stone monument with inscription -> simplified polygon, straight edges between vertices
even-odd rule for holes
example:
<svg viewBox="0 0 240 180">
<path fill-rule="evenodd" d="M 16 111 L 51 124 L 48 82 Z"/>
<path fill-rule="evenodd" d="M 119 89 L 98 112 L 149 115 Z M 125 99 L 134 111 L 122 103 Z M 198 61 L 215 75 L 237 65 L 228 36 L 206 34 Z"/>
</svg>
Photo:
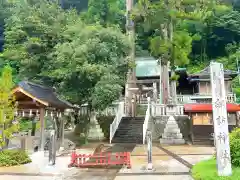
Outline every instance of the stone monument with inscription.
<svg viewBox="0 0 240 180">
<path fill-rule="evenodd" d="M 214 137 L 216 149 L 216 155 L 217 163 L 218 175 L 221 176 L 229 176 L 232 174 L 231 161 L 230 153 L 229 140 L 228 122 L 227 117 L 226 98 L 224 82 L 224 73 L 223 64 L 215 62 L 211 62 L 210 66 L 211 74 L 212 96 L 213 121 L 214 127 Z"/>
</svg>

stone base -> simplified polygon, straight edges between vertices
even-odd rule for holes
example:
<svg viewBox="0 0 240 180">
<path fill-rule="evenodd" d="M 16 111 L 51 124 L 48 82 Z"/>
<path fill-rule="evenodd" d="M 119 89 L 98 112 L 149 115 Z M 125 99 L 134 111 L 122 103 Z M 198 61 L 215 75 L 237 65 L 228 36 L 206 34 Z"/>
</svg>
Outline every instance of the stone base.
<svg viewBox="0 0 240 180">
<path fill-rule="evenodd" d="M 88 135 L 87 139 L 90 140 L 103 140 L 105 139 L 104 134 L 100 126 L 101 125 L 94 123 L 96 124 L 91 124 L 90 127 L 88 134 Z"/>
<path fill-rule="evenodd" d="M 163 144 L 185 144 L 185 140 L 183 139 L 160 139 L 160 143 Z"/>
</svg>

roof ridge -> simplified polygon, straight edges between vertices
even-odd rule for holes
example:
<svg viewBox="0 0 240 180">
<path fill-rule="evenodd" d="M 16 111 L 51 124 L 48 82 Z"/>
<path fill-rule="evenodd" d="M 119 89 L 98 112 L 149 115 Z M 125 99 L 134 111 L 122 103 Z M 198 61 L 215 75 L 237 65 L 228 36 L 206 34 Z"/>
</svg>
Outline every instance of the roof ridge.
<svg viewBox="0 0 240 180">
<path fill-rule="evenodd" d="M 31 84 L 29 85 L 40 87 L 44 89 L 48 89 L 54 92 L 53 89 L 53 88 L 43 85 L 39 84 L 29 81 L 23 81 L 27 84 Z"/>
</svg>

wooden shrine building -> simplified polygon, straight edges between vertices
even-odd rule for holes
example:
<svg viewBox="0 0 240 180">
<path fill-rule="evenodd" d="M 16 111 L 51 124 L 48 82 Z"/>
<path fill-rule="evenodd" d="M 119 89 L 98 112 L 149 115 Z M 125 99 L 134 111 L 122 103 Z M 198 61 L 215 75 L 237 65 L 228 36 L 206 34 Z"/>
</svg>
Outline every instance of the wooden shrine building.
<svg viewBox="0 0 240 180">
<path fill-rule="evenodd" d="M 73 108 L 73 105 L 68 102 L 61 99 L 58 96 L 55 92 L 53 88 L 46 87 L 41 85 L 26 81 L 22 81 L 14 88 L 12 92 L 15 97 L 17 104 L 18 115 L 24 116 L 31 117 L 39 118 L 40 124 L 40 150 L 44 150 L 45 139 L 44 135 L 45 119 L 44 121 L 45 116 L 51 116 L 51 118 L 60 118 L 61 139 L 61 143 L 63 142 L 64 134 L 63 136 L 64 130 L 64 126 L 63 119 L 61 118 L 63 114 L 65 109 L 69 109 Z"/>
</svg>

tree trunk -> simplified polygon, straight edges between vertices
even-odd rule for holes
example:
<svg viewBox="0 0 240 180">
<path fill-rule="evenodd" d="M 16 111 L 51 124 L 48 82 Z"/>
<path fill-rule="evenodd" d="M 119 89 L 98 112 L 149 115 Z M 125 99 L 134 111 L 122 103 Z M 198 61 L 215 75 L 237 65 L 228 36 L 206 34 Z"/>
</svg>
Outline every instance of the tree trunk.
<svg viewBox="0 0 240 180">
<path fill-rule="evenodd" d="M 162 75 L 163 75 L 162 79 L 163 95 L 163 103 L 166 104 L 168 103 L 169 91 L 169 80 L 168 67 L 165 63 L 162 67 L 163 71 Z"/>
</svg>

